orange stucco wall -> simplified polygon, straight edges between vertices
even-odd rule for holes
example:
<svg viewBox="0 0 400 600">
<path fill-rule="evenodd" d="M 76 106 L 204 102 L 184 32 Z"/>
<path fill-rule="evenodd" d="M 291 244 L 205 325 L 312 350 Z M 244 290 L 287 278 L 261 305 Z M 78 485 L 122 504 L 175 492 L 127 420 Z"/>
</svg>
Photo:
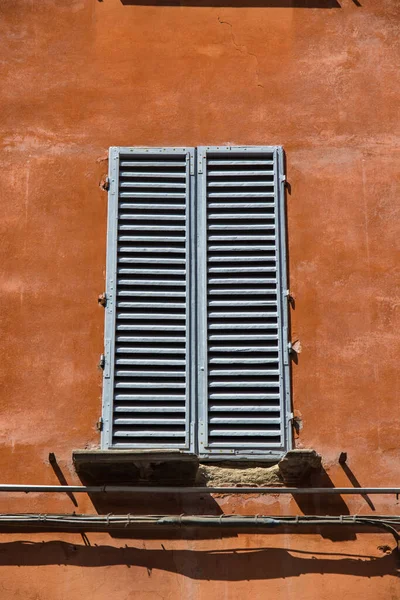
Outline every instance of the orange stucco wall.
<svg viewBox="0 0 400 600">
<path fill-rule="evenodd" d="M 398 0 L 347 0 L 208 2 L 178 6 L 139 6 L 125 0 L 0 0 L 0 97 L 1 227 L 0 482 L 27 483 L 59 483 L 47 459 L 53 451 L 69 483 L 78 482 L 72 467 L 71 449 L 97 446 L 100 440 L 95 424 L 100 414 L 101 376 L 96 367 L 103 342 L 103 309 L 97 305 L 97 295 L 103 291 L 105 270 L 106 195 L 98 186 L 107 169 L 107 149 L 111 145 L 283 144 L 287 154 L 290 286 L 297 302 L 292 314 L 292 340 L 300 340 L 302 350 L 293 369 L 293 406 L 303 425 L 295 445 L 319 451 L 334 485 L 352 485 L 337 461 L 340 451 L 347 451 L 352 473 L 362 485 L 381 486 L 399 484 L 399 260 L 399 45 L 400 5 Z M 377 548 L 392 541 L 384 534 L 343 535 L 340 539 L 287 533 L 170 540 L 114 540 L 107 535 L 89 534 L 90 548 L 76 534 L 0 535 L 0 597 L 15 600 L 75 600 L 82 597 L 119 600 L 242 598 L 353 598 L 394 600 L 400 598 L 395 559 Z M 89 500 L 79 496 L 77 509 L 68 497 L 1 495 L 0 511 L 70 512 L 94 510 Z M 300 514 L 302 507 L 288 497 L 215 498 L 224 513 Z M 400 506 L 394 497 L 373 497 L 377 514 L 398 513 Z M 340 504 L 340 511 L 373 513 L 364 498 L 355 497 Z M 330 502 L 311 506 L 312 512 L 330 513 Z M 182 513 L 194 509 L 183 497 Z M 159 504 L 147 512 L 163 512 Z"/>
</svg>

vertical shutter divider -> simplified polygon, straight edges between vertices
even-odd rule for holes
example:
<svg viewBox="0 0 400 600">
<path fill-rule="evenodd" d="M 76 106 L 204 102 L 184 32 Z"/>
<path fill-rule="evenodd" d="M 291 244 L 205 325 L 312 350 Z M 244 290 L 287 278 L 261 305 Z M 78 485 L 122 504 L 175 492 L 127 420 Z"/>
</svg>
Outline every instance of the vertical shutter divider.
<svg viewBox="0 0 400 600">
<path fill-rule="evenodd" d="M 103 376 L 102 412 L 103 420 L 101 435 L 101 449 L 108 449 L 112 444 L 113 397 L 114 367 L 115 341 L 116 297 L 117 257 L 118 213 L 119 164 L 119 151 L 117 147 L 110 147 L 108 161 L 109 184 L 108 199 L 107 235 L 106 280 L 105 334 L 105 344 L 104 348 L 105 364 Z"/>
</svg>

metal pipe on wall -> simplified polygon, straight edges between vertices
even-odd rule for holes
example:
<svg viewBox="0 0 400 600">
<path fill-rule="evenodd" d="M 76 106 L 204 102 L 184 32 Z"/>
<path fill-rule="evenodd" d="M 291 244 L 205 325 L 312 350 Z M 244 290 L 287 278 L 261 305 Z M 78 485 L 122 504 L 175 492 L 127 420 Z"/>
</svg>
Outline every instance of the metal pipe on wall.
<svg viewBox="0 0 400 600">
<path fill-rule="evenodd" d="M 0 493 L 14 492 L 27 493 L 120 493 L 133 493 L 164 494 L 168 493 L 177 494 L 203 494 L 207 493 L 238 494 L 289 494 L 294 495 L 303 494 L 346 495 L 382 495 L 391 494 L 400 495 L 400 487 L 370 487 L 348 488 L 322 488 L 268 487 L 189 487 L 167 486 L 137 486 L 117 485 L 89 486 L 35 485 L 13 484 L 0 484 Z"/>
</svg>

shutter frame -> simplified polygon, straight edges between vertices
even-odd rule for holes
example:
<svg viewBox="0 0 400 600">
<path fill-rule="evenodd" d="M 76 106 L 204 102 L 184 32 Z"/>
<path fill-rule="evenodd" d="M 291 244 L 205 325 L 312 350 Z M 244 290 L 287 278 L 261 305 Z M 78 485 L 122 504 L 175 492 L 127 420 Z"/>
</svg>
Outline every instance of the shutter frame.
<svg viewBox="0 0 400 600">
<path fill-rule="evenodd" d="M 185 452 L 194 452 L 193 420 L 195 412 L 195 383 L 193 358 L 195 351 L 195 311 L 193 311 L 193 294 L 195 287 L 194 268 L 196 263 L 194 255 L 195 237 L 194 209 L 195 205 L 195 180 L 194 176 L 195 152 L 193 148 L 155 148 L 111 147 L 109 151 L 109 173 L 107 247 L 106 275 L 105 342 L 105 362 L 103 376 L 103 396 L 102 403 L 103 425 L 101 440 L 102 449 L 124 448 L 129 449 L 175 449 Z M 117 286 L 119 206 L 122 199 L 119 179 L 120 169 L 120 156 L 135 156 L 138 161 L 146 159 L 157 161 L 178 157 L 185 162 L 185 212 L 185 262 L 186 276 L 184 288 L 186 293 L 185 300 L 185 355 L 185 426 L 185 442 L 180 444 L 170 443 L 143 444 L 130 441 L 116 444 L 113 437 L 114 425 L 115 393 L 114 389 L 115 375 L 117 324 Z M 133 177 L 135 184 L 135 192 L 140 192 L 140 181 Z M 151 203 L 151 198 L 147 200 L 139 200 L 138 204 Z M 161 365 L 153 369 L 163 369 Z M 152 224 L 151 215 L 148 223 Z M 135 198 L 129 201 L 135 203 Z M 146 231 L 140 235 L 146 236 Z"/>
<path fill-rule="evenodd" d="M 276 460 L 292 447 L 290 380 L 290 365 L 288 347 L 288 310 L 286 228 L 284 174 L 284 155 L 283 148 L 279 146 L 239 146 L 211 147 L 198 147 L 197 161 L 198 169 L 198 218 L 199 238 L 198 249 L 199 315 L 198 320 L 199 342 L 198 389 L 199 420 L 198 425 L 199 436 L 198 449 L 200 457 L 214 460 L 227 459 L 251 459 Z M 208 373 L 210 366 L 208 358 L 208 270 L 207 254 L 208 242 L 208 222 L 207 215 L 208 203 L 207 180 L 208 169 L 206 156 L 210 155 L 227 160 L 240 156 L 253 155 L 273 155 L 275 226 L 276 245 L 277 291 L 276 303 L 278 318 L 279 378 L 280 382 L 279 403 L 281 438 L 279 445 L 266 443 L 261 447 L 256 445 L 253 447 L 239 443 L 224 447 L 213 446 L 210 441 L 209 428 L 209 388 Z M 213 192 L 220 190 L 222 188 L 214 187 Z M 219 185 L 214 178 L 214 185 Z"/>
<path fill-rule="evenodd" d="M 152 445 L 122 444 L 126 449 L 178 449 L 183 452 L 196 452 L 202 458 L 209 460 L 233 459 L 240 460 L 276 460 L 292 447 L 290 368 L 288 342 L 289 320 L 287 280 L 286 227 L 284 174 L 285 166 L 283 149 L 279 146 L 222 146 L 216 147 L 200 147 L 197 151 L 192 148 L 151 148 L 111 147 L 109 153 L 109 172 L 106 291 L 107 301 L 105 312 L 105 361 L 103 377 L 103 426 L 101 438 L 102 449 L 111 449 L 122 446 L 113 444 L 114 389 L 116 346 L 116 332 L 118 212 L 120 196 L 119 176 L 120 168 L 120 157 L 127 154 L 139 157 L 171 157 L 175 156 L 186 157 L 186 255 L 186 370 L 185 445 L 163 444 Z M 207 347 L 208 339 L 207 290 L 208 286 L 207 255 L 207 154 L 221 156 L 225 153 L 227 159 L 252 153 L 273 155 L 275 184 L 274 191 L 277 279 L 277 298 L 276 305 L 278 313 L 279 376 L 281 381 L 280 410 L 282 442 L 278 448 L 266 444 L 258 448 L 244 447 L 239 443 L 230 447 L 212 447 L 209 443 L 208 398 L 208 367 Z M 217 186 L 212 190 L 218 194 L 222 190 Z M 139 203 L 148 204 L 148 200 L 139 200 Z"/>
</svg>

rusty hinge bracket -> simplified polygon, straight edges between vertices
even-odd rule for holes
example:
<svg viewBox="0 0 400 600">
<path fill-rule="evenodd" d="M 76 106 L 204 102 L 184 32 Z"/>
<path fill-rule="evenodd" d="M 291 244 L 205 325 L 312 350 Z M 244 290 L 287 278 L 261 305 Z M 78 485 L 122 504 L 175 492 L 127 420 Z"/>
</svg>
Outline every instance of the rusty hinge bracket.
<svg viewBox="0 0 400 600">
<path fill-rule="evenodd" d="M 107 305 L 107 297 L 105 292 L 98 296 L 98 302 L 100 306 L 106 307 Z"/>
<path fill-rule="evenodd" d="M 104 370 L 105 366 L 105 355 L 103 354 L 101 354 L 100 359 L 98 365 L 99 369 L 100 369 Z"/>
<path fill-rule="evenodd" d="M 96 427 L 97 431 L 102 432 L 103 430 L 103 428 L 104 422 L 102 417 L 100 417 L 96 423 Z"/>
<path fill-rule="evenodd" d="M 101 180 L 100 184 L 100 188 L 105 191 L 108 191 L 110 187 L 110 178 L 107 176 Z"/>
</svg>

